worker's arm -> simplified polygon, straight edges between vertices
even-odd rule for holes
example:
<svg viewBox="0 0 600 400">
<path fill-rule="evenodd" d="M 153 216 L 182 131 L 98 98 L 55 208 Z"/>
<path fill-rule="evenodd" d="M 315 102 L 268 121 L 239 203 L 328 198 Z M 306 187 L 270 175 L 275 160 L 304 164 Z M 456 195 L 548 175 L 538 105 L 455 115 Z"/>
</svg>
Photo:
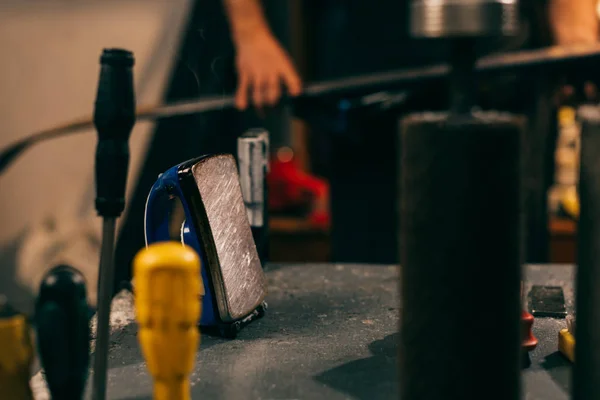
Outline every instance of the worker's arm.
<svg viewBox="0 0 600 400">
<path fill-rule="evenodd" d="M 554 42 L 559 45 L 588 44 L 594 43 L 598 41 L 598 15 L 596 10 L 597 4 L 597 0 L 549 0 L 548 5 L 548 13 L 551 31 L 554 37 Z"/>
<path fill-rule="evenodd" d="M 236 64 L 238 75 L 238 87 L 236 97 L 236 104 L 239 109 L 247 108 L 249 94 L 255 106 L 260 107 L 266 104 L 271 105 L 276 103 L 281 95 L 281 84 L 285 86 L 290 95 L 298 95 L 301 89 L 301 82 L 291 59 L 273 35 L 267 23 L 260 0 L 223 0 L 225 5 L 231 29 L 233 41 L 236 49 Z"/>
</svg>

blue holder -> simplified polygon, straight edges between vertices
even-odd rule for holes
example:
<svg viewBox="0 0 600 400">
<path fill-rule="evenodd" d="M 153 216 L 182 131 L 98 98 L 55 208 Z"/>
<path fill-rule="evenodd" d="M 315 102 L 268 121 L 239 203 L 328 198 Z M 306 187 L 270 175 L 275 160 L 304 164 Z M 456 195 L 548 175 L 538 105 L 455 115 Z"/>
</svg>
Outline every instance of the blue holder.
<svg viewBox="0 0 600 400">
<path fill-rule="evenodd" d="M 151 189 L 147 199 L 145 214 L 145 237 L 146 245 L 164 241 L 170 241 L 169 226 L 169 217 L 171 212 L 173 199 L 178 198 L 182 205 L 185 213 L 185 219 L 181 231 L 181 241 L 195 250 L 201 258 L 201 273 L 204 287 L 203 310 L 199 326 L 218 326 L 220 322 L 219 312 L 216 305 L 206 256 L 202 250 L 199 240 L 201 240 L 193 225 L 187 222 L 192 220 L 192 213 L 186 200 L 180 183 L 179 170 L 183 163 L 168 169 L 165 173 L 161 174 Z"/>
</svg>

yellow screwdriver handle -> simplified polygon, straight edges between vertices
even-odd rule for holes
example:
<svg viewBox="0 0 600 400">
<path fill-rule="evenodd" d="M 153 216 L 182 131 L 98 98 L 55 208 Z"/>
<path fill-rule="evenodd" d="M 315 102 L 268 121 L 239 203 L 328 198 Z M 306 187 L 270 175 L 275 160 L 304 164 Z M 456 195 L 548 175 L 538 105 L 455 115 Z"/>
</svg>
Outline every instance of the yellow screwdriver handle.
<svg viewBox="0 0 600 400">
<path fill-rule="evenodd" d="M 24 315 L 15 313 L 7 314 L 2 309 L 3 313 L 0 317 L 0 397 L 4 400 L 32 400 L 33 396 L 29 385 L 30 369 L 33 357 L 33 352 L 30 327 Z"/>
<path fill-rule="evenodd" d="M 193 371 L 195 355 L 200 339 L 198 324 L 201 314 L 201 298 L 204 294 L 200 269 L 200 259 L 193 249 L 178 242 L 161 242 L 149 246 L 138 253 L 134 259 L 135 297 L 136 316 L 139 327 L 138 339 L 150 373 L 154 379 L 153 399 L 158 400 L 190 400 L 189 376 Z"/>
</svg>

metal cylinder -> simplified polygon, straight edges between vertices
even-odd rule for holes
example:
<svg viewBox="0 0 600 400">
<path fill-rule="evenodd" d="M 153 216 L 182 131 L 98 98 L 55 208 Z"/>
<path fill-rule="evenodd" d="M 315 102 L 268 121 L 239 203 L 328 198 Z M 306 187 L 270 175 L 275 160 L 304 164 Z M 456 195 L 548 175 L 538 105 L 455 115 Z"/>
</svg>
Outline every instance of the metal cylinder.
<svg viewBox="0 0 600 400">
<path fill-rule="evenodd" d="M 519 21 L 517 0 L 414 0 L 411 5 L 411 15 L 410 24 L 411 34 L 416 37 L 437 38 L 464 36 L 472 36 L 476 37 L 487 36 L 511 36 L 517 34 Z"/>
<path fill-rule="evenodd" d="M 520 294 L 522 243 L 521 143 L 523 121 L 519 118 L 504 114 L 488 113 L 454 116 L 440 113 L 407 116 L 401 124 L 402 153 L 400 191 L 401 249 L 401 388 L 403 400 L 497 400 L 518 400 L 520 391 L 520 323 L 521 307 Z"/>
<path fill-rule="evenodd" d="M 578 264 L 576 275 L 576 314 L 577 328 L 575 332 L 575 362 L 573 372 L 573 400 L 588 400 L 597 398 L 600 391 L 600 108 L 596 106 L 585 106 L 578 111 L 582 124 L 581 136 L 579 196 L 580 202 L 580 215 L 578 225 L 577 260 Z"/>
<path fill-rule="evenodd" d="M 260 258 L 263 266 L 268 256 L 268 206 L 267 175 L 269 168 L 269 133 L 263 129 L 256 128 L 248 131 L 238 138 L 237 148 L 241 189 L 249 221 Z"/>
</svg>

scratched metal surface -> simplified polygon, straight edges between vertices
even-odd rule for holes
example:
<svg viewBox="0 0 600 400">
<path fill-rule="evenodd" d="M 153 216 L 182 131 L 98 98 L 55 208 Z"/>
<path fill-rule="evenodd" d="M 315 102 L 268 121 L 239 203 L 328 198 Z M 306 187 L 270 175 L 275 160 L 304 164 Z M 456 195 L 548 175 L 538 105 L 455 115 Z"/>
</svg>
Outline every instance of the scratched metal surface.
<svg viewBox="0 0 600 400">
<path fill-rule="evenodd" d="M 397 364 L 398 318 L 399 314 L 398 269 L 394 266 L 298 264 L 282 266 L 268 266 L 266 272 L 270 293 L 267 299 L 270 307 L 265 318 L 246 328 L 236 340 L 228 341 L 203 335 L 192 379 L 192 399 L 323 399 L 327 400 L 350 399 L 398 399 Z M 541 342 L 532 355 L 532 365 L 523 371 L 525 400 L 568 400 L 570 365 L 557 351 L 557 333 L 567 323 L 563 320 L 537 318 L 534 325 L 534 333 Z M 109 379 L 109 399 L 151 399 L 151 382 L 137 344 L 137 326 L 133 323 L 112 334 Z M 563 285 L 569 310 L 573 305 L 572 266 L 529 266 L 526 271 L 526 291 L 534 284 Z M 120 299 L 117 312 L 131 315 L 130 305 Z M 489 344 L 489 362 L 494 363 L 494 345 Z"/>
<path fill-rule="evenodd" d="M 204 206 L 212 235 L 204 235 L 213 238 L 217 261 L 221 268 L 210 267 L 217 296 L 221 317 L 225 320 L 225 315 L 234 320 L 246 316 L 262 302 L 266 293 L 266 282 L 248 220 L 240 186 L 238 171 L 234 158 L 230 155 L 220 155 L 204 159 L 193 167 L 193 172 Z"/>
</svg>

